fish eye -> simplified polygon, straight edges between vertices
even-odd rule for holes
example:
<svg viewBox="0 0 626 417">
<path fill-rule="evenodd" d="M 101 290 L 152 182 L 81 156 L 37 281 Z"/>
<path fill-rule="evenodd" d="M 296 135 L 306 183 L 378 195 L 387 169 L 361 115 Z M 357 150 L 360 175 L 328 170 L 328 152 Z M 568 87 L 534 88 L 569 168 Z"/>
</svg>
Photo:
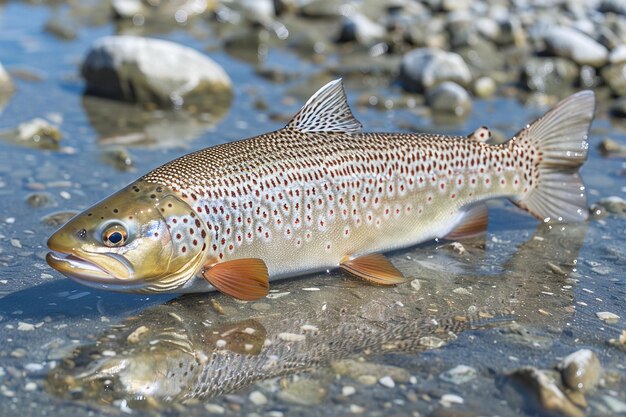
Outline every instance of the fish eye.
<svg viewBox="0 0 626 417">
<path fill-rule="evenodd" d="M 128 232 L 124 226 L 119 224 L 115 224 L 108 227 L 103 231 L 102 236 L 102 240 L 104 244 L 110 247 L 116 247 L 121 246 L 125 244 L 128 236 Z"/>
</svg>

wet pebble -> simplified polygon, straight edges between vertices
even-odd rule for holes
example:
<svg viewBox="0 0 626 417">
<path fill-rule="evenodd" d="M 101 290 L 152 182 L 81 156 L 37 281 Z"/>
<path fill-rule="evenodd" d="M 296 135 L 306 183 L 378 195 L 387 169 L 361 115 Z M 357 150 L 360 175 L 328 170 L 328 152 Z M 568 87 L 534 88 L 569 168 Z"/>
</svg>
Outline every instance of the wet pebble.
<svg viewBox="0 0 626 417">
<path fill-rule="evenodd" d="M 585 413 L 569 400 L 558 385 L 554 375 L 547 371 L 540 370 L 532 367 L 522 367 L 508 374 L 498 378 L 498 385 L 508 403 L 513 407 L 522 409 L 528 413 L 550 416 L 569 417 L 584 417 Z"/>
<path fill-rule="evenodd" d="M 20 331 L 31 331 L 35 330 L 35 325 L 31 323 L 22 322 L 18 322 L 18 325 L 17 330 Z"/>
<path fill-rule="evenodd" d="M 82 74 L 86 81 L 86 92 L 90 94 L 120 100 L 154 104 L 171 107 L 190 106 L 208 110 L 212 108 L 228 106 L 232 95 L 232 88 L 230 79 L 224 70 L 210 58 L 191 48 L 169 41 L 131 36 L 108 36 L 97 40 L 92 46 L 82 66 Z"/>
<path fill-rule="evenodd" d="M 449 114 L 460 117 L 469 113 L 472 108 L 472 101 L 467 91 L 461 86 L 453 82 L 446 81 L 428 91 L 427 96 L 427 103 L 434 112 Z"/>
<path fill-rule="evenodd" d="M 462 85 L 466 85 L 472 80 L 471 72 L 461 56 L 453 52 L 447 52 L 443 50 L 435 48 L 418 48 L 407 53 L 403 56 L 400 68 L 400 78 L 403 85 L 406 90 L 416 92 L 423 92 L 445 81 L 451 81 Z"/>
<path fill-rule="evenodd" d="M 604 138 L 598 146 L 598 150 L 603 156 L 612 157 L 626 157 L 626 145 L 621 144 L 617 141 L 610 138 Z M 626 107 L 624 110 L 624 114 L 626 117 Z"/>
<path fill-rule="evenodd" d="M 30 206 L 35 207 L 40 207 L 52 205 L 54 201 L 50 193 L 33 193 L 27 196 L 26 201 Z"/>
<path fill-rule="evenodd" d="M 389 376 L 384 376 L 378 380 L 379 384 L 388 388 L 394 388 L 395 386 L 395 381 Z"/>
<path fill-rule="evenodd" d="M 252 392 L 251 392 L 249 396 L 249 400 L 255 405 L 259 406 L 264 405 L 268 403 L 268 400 L 266 396 L 261 392 L 257 390 Z"/>
<path fill-rule="evenodd" d="M 570 59 L 580 65 L 590 65 L 596 67 L 602 67 L 608 60 L 608 49 L 587 35 L 571 27 L 553 27 L 547 31 L 544 37 L 548 50 L 558 56 Z"/>
<path fill-rule="evenodd" d="M 450 407 L 456 404 L 463 404 L 465 400 L 461 397 L 457 395 L 453 394 L 444 394 L 440 399 L 439 403 L 445 407 Z"/>
<path fill-rule="evenodd" d="M 36 118 L 29 121 L 19 124 L 16 129 L 15 133 L 18 143 L 25 144 L 29 146 L 33 146 L 44 149 L 57 149 L 62 138 L 62 134 L 58 127 L 43 119 L 39 118 Z"/>
<path fill-rule="evenodd" d="M 458 385 L 463 384 L 472 380 L 477 377 L 477 373 L 476 369 L 466 365 L 457 365 L 457 366 L 443 373 L 439 377 L 443 380 Z"/>
<path fill-rule="evenodd" d="M 477 97 L 484 98 L 489 98 L 493 96 L 496 92 L 497 88 L 497 84 L 492 78 L 485 76 L 476 79 L 474 83 L 473 88 L 474 93 Z"/>
<path fill-rule="evenodd" d="M 328 391 L 323 387 L 319 381 L 303 378 L 291 382 L 282 390 L 278 394 L 278 399 L 285 403 L 290 404 L 306 406 L 318 405 L 322 403 Z"/>
<path fill-rule="evenodd" d="M 56 212 L 42 217 L 41 222 L 45 225 L 53 227 L 58 227 L 64 224 L 68 221 L 78 213 L 77 211 L 62 211 L 60 212 Z"/>
<path fill-rule="evenodd" d="M 596 204 L 606 210 L 609 213 L 614 214 L 622 216 L 626 215 L 626 200 L 620 197 L 616 196 L 609 196 L 598 201 Z"/>
<path fill-rule="evenodd" d="M 593 351 L 586 349 L 582 349 L 569 355 L 562 360 L 558 367 L 560 369 L 564 384 L 568 387 L 576 391 L 587 392 L 593 389 L 599 381 L 602 373 L 602 367 L 599 360 Z"/>
<path fill-rule="evenodd" d="M 208 413 L 215 414 L 224 414 L 226 410 L 225 409 L 225 408 L 217 404 L 208 403 L 210 404 L 205 404 L 205 409 Z"/>
<path fill-rule="evenodd" d="M 356 389 L 352 386 L 345 386 L 343 387 L 341 392 L 343 396 L 347 397 L 355 394 L 356 393 Z"/>
<path fill-rule="evenodd" d="M 611 312 L 605 312 L 597 312 L 596 315 L 598 318 L 608 324 L 614 324 L 618 322 L 620 318 L 621 317 L 616 314 Z"/>
<path fill-rule="evenodd" d="M 410 284 L 412 289 L 415 291 L 419 291 L 421 288 L 421 284 L 419 280 L 417 279 L 413 279 Z"/>
<path fill-rule="evenodd" d="M 371 385 L 377 383 L 379 379 L 386 377 L 390 378 L 394 381 L 400 383 L 405 383 L 409 381 L 410 375 L 408 371 L 402 368 L 391 366 L 353 360 L 345 360 L 331 363 L 332 369 L 339 375 L 343 375 L 348 376 L 362 383 L 369 382 L 365 385 Z"/>
</svg>

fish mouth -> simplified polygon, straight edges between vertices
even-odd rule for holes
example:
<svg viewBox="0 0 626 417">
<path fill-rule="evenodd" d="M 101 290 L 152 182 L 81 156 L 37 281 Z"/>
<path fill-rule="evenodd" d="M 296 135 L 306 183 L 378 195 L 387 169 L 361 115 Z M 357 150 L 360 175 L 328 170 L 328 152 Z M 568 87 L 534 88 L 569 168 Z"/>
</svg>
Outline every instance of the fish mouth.
<svg viewBox="0 0 626 417">
<path fill-rule="evenodd" d="M 122 257 L 109 255 L 97 254 L 89 254 L 89 258 L 98 257 L 100 262 L 92 261 L 78 255 L 74 252 L 69 254 L 53 250 L 46 255 L 46 261 L 50 266 L 64 275 L 81 283 L 81 284 L 100 289 L 131 289 L 139 286 L 134 284 L 127 279 L 131 276 L 132 269 Z M 106 265 L 101 267 L 100 263 Z M 114 270 L 113 274 L 110 270 Z"/>
</svg>

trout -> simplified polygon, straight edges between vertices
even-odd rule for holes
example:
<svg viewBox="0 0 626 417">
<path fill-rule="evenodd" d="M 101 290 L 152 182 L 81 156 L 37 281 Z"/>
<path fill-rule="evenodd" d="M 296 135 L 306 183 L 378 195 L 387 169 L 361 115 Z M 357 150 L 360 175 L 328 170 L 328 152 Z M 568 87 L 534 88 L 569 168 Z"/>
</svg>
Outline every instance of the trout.
<svg viewBox="0 0 626 417">
<path fill-rule="evenodd" d="M 592 91 L 583 91 L 568 97 L 502 145 L 488 144 L 490 129 L 481 126 L 468 136 L 391 133 L 360 133 L 361 126 L 350 110 L 341 80 L 334 80 L 315 93 L 283 129 L 251 138 L 204 149 L 168 162 L 71 219 L 48 239 L 47 263 L 65 275 L 91 287 L 130 292 L 200 292 L 216 290 L 242 300 L 255 300 L 268 294 L 269 281 L 338 268 L 377 285 L 396 285 L 406 278 L 382 253 L 438 238 L 459 239 L 486 231 L 487 223 L 486 199 L 506 197 L 544 222 L 574 222 L 588 219 L 586 192 L 578 170 L 587 157 L 589 128 L 595 112 L 595 97 Z"/>
</svg>

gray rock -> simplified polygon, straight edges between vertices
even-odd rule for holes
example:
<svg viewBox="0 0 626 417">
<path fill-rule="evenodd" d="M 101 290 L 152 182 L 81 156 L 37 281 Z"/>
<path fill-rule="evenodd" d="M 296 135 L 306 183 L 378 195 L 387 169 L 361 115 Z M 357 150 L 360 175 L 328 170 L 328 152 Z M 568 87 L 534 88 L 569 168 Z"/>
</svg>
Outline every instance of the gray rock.
<svg viewBox="0 0 626 417">
<path fill-rule="evenodd" d="M 446 81 L 452 81 L 462 85 L 466 85 L 471 81 L 472 77 L 469 69 L 461 56 L 452 52 L 448 52 L 435 48 L 419 48 L 406 53 L 403 57 L 400 68 L 400 79 L 405 89 L 409 91 L 418 92 L 422 92 Z"/>
<path fill-rule="evenodd" d="M 573 390 L 583 392 L 587 392 L 593 389 L 599 381 L 602 373 L 602 367 L 599 360 L 594 352 L 588 349 L 581 349 L 569 355 L 562 360 L 558 367 L 561 373 L 565 385 Z"/>
<path fill-rule="evenodd" d="M 459 85 L 453 82 L 447 81 L 428 91 L 427 96 L 427 102 L 428 104 L 434 112 L 452 114 L 456 116 L 462 116 L 468 113 L 472 108 L 472 101 L 467 91 Z"/>
<path fill-rule="evenodd" d="M 554 58 L 548 57 L 544 58 L 532 57 L 527 60 L 523 67 L 521 81 L 528 90 L 541 92 L 549 94 L 556 94 L 562 92 L 564 89 L 571 88 L 579 75 L 578 67 L 573 63 L 563 58 Z"/>
<path fill-rule="evenodd" d="M 498 386 L 509 404 L 514 407 L 520 408 L 530 414 L 537 414 L 543 416 L 576 417 L 584 417 L 585 413 L 569 400 L 558 385 L 557 379 L 558 375 L 551 375 L 549 372 L 530 367 L 524 367 L 516 370 L 511 373 L 498 378 Z"/>
<path fill-rule="evenodd" d="M 610 88 L 613 94 L 620 96 L 626 95 L 626 61 L 619 63 L 610 65 L 604 68 L 601 72 L 603 78 Z"/>
<path fill-rule="evenodd" d="M 99 39 L 95 42 L 82 65 L 82 74 L 86 81 L 86 93 L 119 100 L 144 103 L 152 103 L 162 106 L 195 106 L 203 110 L 209 110 L 229 105 L 232 95 L 231 81 L 223 69 L 211 59 L 195 50 L 169 41 L 129 36 L 112 36 Z"/>
<path fill-rule="evenodd" d="M 373 21 L 364 15 L 359 13 L 354 13 L 343 17 L 341 24 L 340 33 L 337 40 L 339 42 L 347 42 L 356 41 L 361 44 L 366 45 L 383 39 L 386 35 L 386 31 L 384 27 Z"/>
<path fill-rule="evenodd" d="M 13 84 L 10 77 L 8 73 L 4 68 L 0 62 L 0 94 L 10 92 L 14 91 L 13 90 Z"/>
<path fill-rule="evenodd" d="M 409 381 L 410 375 L 408 371 L 402 368 L 367 362 L 362 362 L 354 360 L 344 360 L 333 362 L 331 366 L 334 372 L 339 375 L 345 375 L 357 380 L 363 376 L 369 376 L 373 377 L 373 382 L 376 383 L 381 378 L 388 376 L 398 383 L 405 383 Z"/>
<path fill-rule="evenodd" d="M 554 27 L 546 32 L 544 39 L 549 50 L 556 55 L 570 59 L 580 65 L 590 65 L 596 67 L 602 67 L 608 60 L 608 50 L 602 45 L 587 35 L 577 30 L 567 27 Z"/>
<path fill-rule="evenodd" d="M 19 124 L 15 132 L 16 141 L 20 144 L 46 149 L 57 149 L 62 138 L 62 134 L 58 127 L 43 119 L 39 118 L 35 118 L 35 119 Z"/>
</svg>

